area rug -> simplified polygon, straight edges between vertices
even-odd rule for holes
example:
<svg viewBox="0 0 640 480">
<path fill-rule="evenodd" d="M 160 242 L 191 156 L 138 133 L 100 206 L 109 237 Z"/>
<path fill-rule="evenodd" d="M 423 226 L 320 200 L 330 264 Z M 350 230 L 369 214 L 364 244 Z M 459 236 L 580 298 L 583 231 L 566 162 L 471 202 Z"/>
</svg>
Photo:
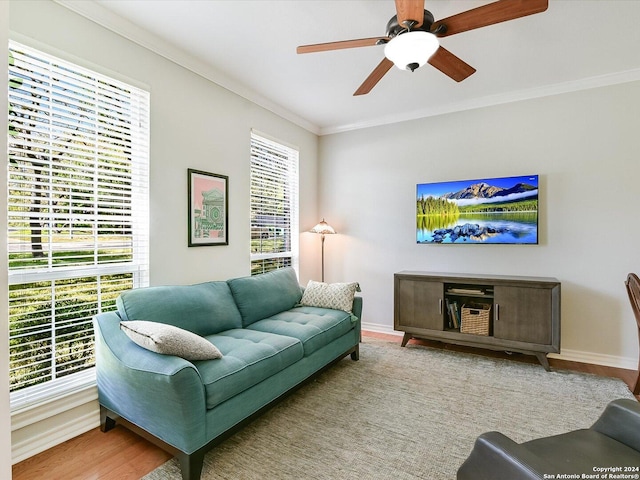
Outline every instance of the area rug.
<svg viewBox="0 0 640 480">
<path fill-rule="evenodd" d="M 347 357 L 206 455 L 202 480 L 305 479 L 455 479 L 456 471 L 472 449 L 475 438 L 483 432 L 497 430 L 519 442 L 590 426 L 598 417 L 608 402 L 617 398 L 634 398 L 626 385 L 618 379 L 565 371 L 548 372 L 538 365 L 436 349 L 410 344 L 404 348 L 397 343 L 365 337 L 361 347 L 360 361 L 354 362 Z M 181 479 L 177 461 L 172 459 L 146 476 L 145 480 Z"/>
</svg>

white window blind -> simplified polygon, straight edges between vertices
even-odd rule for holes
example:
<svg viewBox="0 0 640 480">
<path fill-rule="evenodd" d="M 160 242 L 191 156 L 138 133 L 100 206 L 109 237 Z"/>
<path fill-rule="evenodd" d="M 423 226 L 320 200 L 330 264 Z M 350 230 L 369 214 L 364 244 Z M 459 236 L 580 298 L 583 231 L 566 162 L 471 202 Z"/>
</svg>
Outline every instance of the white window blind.
<svg viewBox="0 0 640 480">
<path fill-rule="evenodd" d="M 286 266 L 293 266 L 297 271 L 298 263 L 298 186 L 299 182 L 298 167 L 298 150 L 251 132 L 251 186 L 250 191 L 251 217 L 251 274 L 258 274 Z"/>
<path fill-rule="evenodd" d="M 148 193 L 149 93 L 121 82 L 11 41 L 9 50 L 8 225 L 9 304 L 11 401 L 13 410 L 91 382 L 94 359 L 92 316 L 115 308 L 115 299 L 122 290 L 148 285 Z"/>
</svg>

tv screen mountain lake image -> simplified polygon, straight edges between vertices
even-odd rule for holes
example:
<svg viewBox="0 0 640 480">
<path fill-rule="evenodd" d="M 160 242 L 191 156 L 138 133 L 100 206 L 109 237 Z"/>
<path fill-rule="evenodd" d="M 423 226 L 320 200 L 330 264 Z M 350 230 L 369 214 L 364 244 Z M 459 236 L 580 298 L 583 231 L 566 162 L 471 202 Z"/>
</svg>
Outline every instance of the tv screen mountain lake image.
<svg viewBox="0 0 640 480">
<path fill-rule="evenodd" d="M 418 184 L 416 201 L 417 243 L 429 243 L 446 244 L 450 243 L 507 244 L 538 244 L 538 175 L 521 176 Z"/>
</svg>

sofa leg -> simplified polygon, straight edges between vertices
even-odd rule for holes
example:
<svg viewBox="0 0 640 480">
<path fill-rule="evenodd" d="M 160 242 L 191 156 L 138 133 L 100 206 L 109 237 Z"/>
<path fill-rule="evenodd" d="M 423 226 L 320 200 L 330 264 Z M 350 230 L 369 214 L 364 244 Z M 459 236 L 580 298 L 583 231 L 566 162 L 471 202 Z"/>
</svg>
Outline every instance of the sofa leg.
<svg viewBox="0 0 640 480">
<path fill-rule="evenodd" d="M 100 406 L 100 428 L 102 432 L 107 432 L 112 429 L 116 426 L 116 420 L 115 420 L 108 416 L 110 411 L 101 405 Z"/>
<path fill-rule="evenodd" d="M 204 452 L 195 452 L 191 455 L 185 454 L 178 455 L 178 458 L 182 475 L 182 480 L 200 480 L 203 466 Z"/>
<path fill-rule="evenodd" d="M 355 361 L 359 360 L 359 345 L 356 345 L 354 350 L 350 355 L 352 360 Z"/>
</svg>

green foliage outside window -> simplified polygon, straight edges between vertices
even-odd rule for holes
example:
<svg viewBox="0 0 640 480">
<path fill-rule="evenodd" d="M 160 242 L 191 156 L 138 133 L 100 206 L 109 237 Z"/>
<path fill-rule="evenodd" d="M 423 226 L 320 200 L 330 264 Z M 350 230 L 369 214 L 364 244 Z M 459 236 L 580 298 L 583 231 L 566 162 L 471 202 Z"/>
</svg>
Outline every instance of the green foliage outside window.
<svg viewBox="0 0 640 480">
<path fill-rule="evenodd" d="M 140 271 L 147 271 L 146 259 L 140 264 L 133 216 L 135 183 L 146 186 L 147 151 L 139 139 L 148 133 L 148 94 L 116 81 L 18 44 L 11 42 L 9 53 L 8 132 L 8 233 L 10 360 L 10 388 L 12 392 L 72 374 L 95 364 L 92 318 L 95 314 L 115 309 L 115 298 L 123 291 L 140 284 Z"/>
</svg>

